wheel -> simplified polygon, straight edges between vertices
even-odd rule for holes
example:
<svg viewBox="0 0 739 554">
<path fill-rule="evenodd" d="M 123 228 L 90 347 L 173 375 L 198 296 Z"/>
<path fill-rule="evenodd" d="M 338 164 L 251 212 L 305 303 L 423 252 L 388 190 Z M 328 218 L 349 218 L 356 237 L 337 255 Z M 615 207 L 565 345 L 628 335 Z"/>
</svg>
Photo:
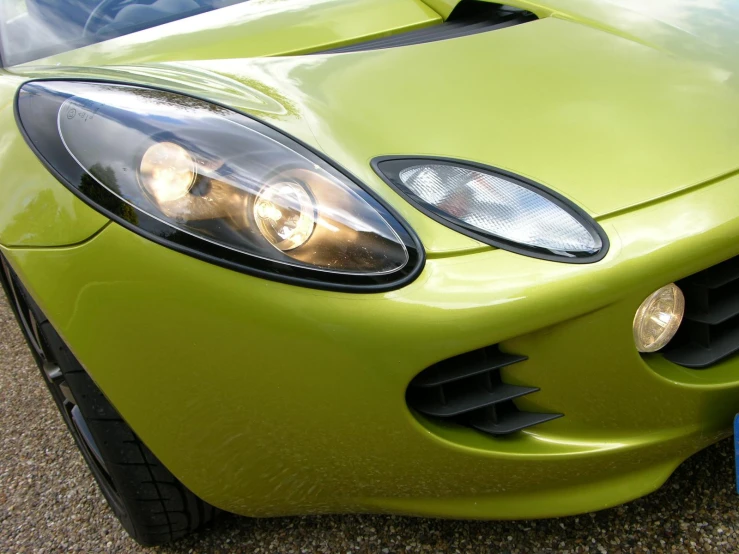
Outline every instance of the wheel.
<svg viewBox="0 0 739 554">
<path fill-rule="evenodd" d="M 0 281 L 43 377 L 76 443 L 108 502 L 126 530 L 136 541 L 145 546 L 160 545 L 182 537 L 211 521 L 215 514 L 216 509 L 198 498 L 173 476 L 142 442 L 116 411 L 74 356 L 23 286 L 5 259 L 0 255 Z"/>
</svg>

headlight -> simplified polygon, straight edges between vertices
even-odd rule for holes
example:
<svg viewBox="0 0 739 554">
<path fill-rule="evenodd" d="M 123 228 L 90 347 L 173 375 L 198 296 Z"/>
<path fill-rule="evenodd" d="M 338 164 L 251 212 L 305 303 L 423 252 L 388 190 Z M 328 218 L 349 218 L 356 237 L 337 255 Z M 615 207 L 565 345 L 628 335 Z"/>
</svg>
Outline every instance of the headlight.
<svg viewBox="0 0 739 554">
<path fill-rule="evenodd" d="M 655 352 L 665 347 L 678 331 L 683 318 L 685 307 L 685 301 L 683 293 L 678 286 L 672 283 L 659 289 L 644 300 L 637 311 L 634 320 L 633 331 L 635 343 L 638 351 L 643 352 Z"/>
<path fill-rule="evenodd" d="M 18 120 L 30 145 L 64 184 L 93 207 L 139 234 L 187 254 L 256 275 L 321 288 L 374 291 L 396 288 L 415 277 L 423 265 L 423 251 L 417 238 L 401 220 L 368 191 L 305 146 L 266 125 L 232 110 L 184 95 L 137 86 L 67 81 L 34 81 L 21 87 L 17 101 Z"/>
<path fill-rule="evenodd" d="M 604 258 L 608 248 L 606 235 L 592 218 L 556 193 L 526 179 L 495 169 L 460 161 L 431 158 L 391 158 L 374 159 L 373 165 L 378 173 L 400 194 L 422 211 L 439 222 L 464 234 L 488 244 L 538 258 L 575 263 L 589 263 Z"/>
</svg>

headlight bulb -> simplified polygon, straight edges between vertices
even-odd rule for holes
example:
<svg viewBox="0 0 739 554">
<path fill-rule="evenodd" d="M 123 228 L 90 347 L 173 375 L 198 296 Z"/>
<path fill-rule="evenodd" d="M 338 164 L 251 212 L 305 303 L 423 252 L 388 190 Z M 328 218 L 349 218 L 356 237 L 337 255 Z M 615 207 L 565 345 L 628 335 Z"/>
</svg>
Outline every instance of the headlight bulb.
<svg viewBox="0 0 739 554">
<path fill-rule="evenodd" d="M 139 170 L 139 181 L 144 189 L 161 205 L 177 200 L 187 195 L 193 185 L 196 175 L 196 166 L 193 159 L 186 149 L 172 142 L 161 142 L 153 145 L 143 155 Z"/>
<path fill-rule="evenodd" d="M 309 193 L 304 186 L 295 182 L 278 182 L 265 186 L 256 197 L 253 208 L 254 219 L 260 232 L 272 245 L 282 251 L 292 250 L 302 245 L 310 238 L 316 224 L 315 205 Z"/>
</svg>

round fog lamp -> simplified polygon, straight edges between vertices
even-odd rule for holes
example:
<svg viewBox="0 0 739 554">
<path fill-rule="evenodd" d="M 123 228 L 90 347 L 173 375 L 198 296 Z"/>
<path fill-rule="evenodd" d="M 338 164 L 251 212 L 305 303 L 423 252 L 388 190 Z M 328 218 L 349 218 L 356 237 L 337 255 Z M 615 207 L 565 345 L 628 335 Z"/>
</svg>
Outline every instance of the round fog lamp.
<svg viewBox="0 0 739 554">
<path fill-rule="evenodd" d="M 685 307 L 684 293 L 673 283 L 661 288 L 645 299 L 637 311 L 634 320 L 634 338 L 637 349 L 641 352 L 655 352 L 666 346 L 676 333 L 682 321 Z"/>
</svg>

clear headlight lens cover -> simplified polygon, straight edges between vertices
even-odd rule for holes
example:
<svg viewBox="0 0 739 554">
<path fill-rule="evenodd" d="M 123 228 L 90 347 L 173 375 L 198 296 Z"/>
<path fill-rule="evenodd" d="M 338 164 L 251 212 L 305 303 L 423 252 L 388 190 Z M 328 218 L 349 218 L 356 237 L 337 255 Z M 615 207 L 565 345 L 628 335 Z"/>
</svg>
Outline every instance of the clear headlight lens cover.
<svg viewBox="0 0 739 554">
<path fill-rule="evenodd" d="M 495 169 L 453 160 L 435 159 L 382 158 L 372 162 L 378 173 L 398 192 L 423 212 L 445 225 L 488 244 L 540 258 L 577 263 L 585 263 L 599 260 L 605 255 L 608 243 L 605 235 L 596 222 L 581 210 L 554 192 L 520 177 Z"/>
<path fill-rule="evenodd" d="M 420 242 L 400 218 L 357 183 L 303 145 L 259 121 L 212 103 L 175 93 L 129 85 L 67 81 L 35 81 L 22 86 L 17 99 L 18 119 L 29 143 L 65 185 L 93 207 L 144 236 L 185 253 L 245 272 L 320 288 L 380 290 L 399 287 L 417 275 L 424 261 Z"/>
</svg>

